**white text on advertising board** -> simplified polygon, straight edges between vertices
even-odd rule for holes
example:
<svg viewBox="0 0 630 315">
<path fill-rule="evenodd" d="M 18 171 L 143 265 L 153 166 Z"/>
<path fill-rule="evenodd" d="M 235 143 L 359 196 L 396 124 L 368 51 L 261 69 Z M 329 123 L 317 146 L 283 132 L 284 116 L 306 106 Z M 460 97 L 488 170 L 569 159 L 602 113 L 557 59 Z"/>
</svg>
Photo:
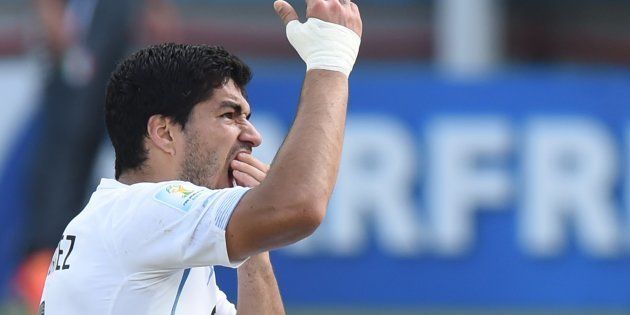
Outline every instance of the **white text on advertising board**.
<svg viewBox="0 0 630 315">
<path fill-rule="evenodd" d="M 630 182 L 630 176 L 622 166 L 630 163 L 630 125 L 621 138 L 608 126 L 590 117 L 564 116 L 530 117 L 518 123 L 501 116 L 448 116 L 436 117 L 423 126 L 409 126 L 398 120 L 384 116 L 353 115 L 349 117 L 341 171 L 325 223 L 312 237 L 290 248 L 289 253 L 307 256 L 324 253 L 331 255 L 346 256 L 362 254 L 371 238 L 376 240 L 379 250 L 396 257 L 434 256 L 457 257 L 475 250 L 478 214 L 485 212 L 495 216 L 513 213 L 516 223 L 515 236 L 522 251 L 533 257 L 551 257 L 561 255 L 573 239 L 580 250 L 593 257 L 610 258 L 630 250 L 630 241 L 625 236 L 630 228 Z M 263 147 L 255 154 L 270 163 L 288 128 L 271 116 L 259 115 L 254 123 L 265 137 Z"/>
</svg>

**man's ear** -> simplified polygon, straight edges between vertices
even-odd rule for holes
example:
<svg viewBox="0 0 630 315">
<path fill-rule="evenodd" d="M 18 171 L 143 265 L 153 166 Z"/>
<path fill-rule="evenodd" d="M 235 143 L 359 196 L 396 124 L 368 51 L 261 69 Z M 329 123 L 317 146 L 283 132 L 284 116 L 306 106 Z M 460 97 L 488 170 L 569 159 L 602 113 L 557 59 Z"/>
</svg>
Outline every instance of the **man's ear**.
<svg viewBox="0 0 630 315">
<path fill-rule="evenodd" d="M 149 118 L 147 126 L 148 139 L 160 150 L 169 155 L 173 156 L 176 154 L 175 137 L 174 130 L 177 125 L 170 118 L 159 115 L 154 115 Z"/>
</svg>

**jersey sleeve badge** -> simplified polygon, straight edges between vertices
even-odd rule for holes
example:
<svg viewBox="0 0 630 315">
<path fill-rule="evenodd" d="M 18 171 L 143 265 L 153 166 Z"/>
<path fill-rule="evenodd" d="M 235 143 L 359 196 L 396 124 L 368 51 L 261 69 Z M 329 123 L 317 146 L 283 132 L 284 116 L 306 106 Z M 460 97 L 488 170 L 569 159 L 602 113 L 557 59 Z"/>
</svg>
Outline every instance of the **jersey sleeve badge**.
<svg viewBox="0 0 630 315">
<path fill-rule="evenodd" d="M 154 196 L 154 199 L 161 203 L 176 209 L 186 212 L 190 210 L 195 200 L 203 193 L 204 189 L 190 184 L 181 183 L 167 184 L 159 190 Z"/>
</svg>

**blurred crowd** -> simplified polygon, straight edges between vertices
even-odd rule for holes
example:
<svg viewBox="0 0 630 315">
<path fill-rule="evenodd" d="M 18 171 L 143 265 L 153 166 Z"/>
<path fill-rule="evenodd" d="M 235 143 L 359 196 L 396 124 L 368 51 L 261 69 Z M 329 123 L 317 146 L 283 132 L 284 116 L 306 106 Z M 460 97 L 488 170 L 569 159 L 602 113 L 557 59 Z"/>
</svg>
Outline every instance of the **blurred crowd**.
<svg viewBox="0 0 630 315">
<path fill-rule="evenodd" d="M 32 157 L 29 189 L 31 193 L 28 218 L 30 228 L 38 233 L 28 233 L 25 248 L 25 259 L 16 273 L 15 284 L 17 291 L 32 311 L 36 310 L 52 255 L 62 231 L 67 224 L 82 208 L 93 185 L 90 180 L 95 159 L 105 136 L 103 117 L 104 87 L 117 62 L 127 53 L 138 36 L 143 35 L 148 42 L 177 41 L 179 20 L 177 9 L 169 3 L 159 0 L 134 1 L 118 0 L 101 1 L 97 0 L 37 0 L 32 2 L 43 31 L 47 69 L 40 105 L 42 121 L 35 146 L 36 150 Z"/>
</svg>

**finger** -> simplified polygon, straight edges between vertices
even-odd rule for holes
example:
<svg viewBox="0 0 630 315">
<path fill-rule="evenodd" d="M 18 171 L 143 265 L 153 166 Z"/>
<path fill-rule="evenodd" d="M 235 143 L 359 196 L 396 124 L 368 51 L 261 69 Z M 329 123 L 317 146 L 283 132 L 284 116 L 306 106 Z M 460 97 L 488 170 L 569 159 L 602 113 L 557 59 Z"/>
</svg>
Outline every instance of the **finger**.
<svg viewBox="0 0 630 315">
<path fill-rule="evenodd" d="M 354 30 L 361 38 L 363 28 L 361 15 L 358 6 L 353 2 L 351 2 L 350 5 L 352 12 L 356 14 L 356 25 L 352 28 L 350 29 Z"/>
<path fill-rule="evenodd" d="M 269 169 L 269 166 L 256 158 L 251 154 L 245 153 L 241 153 L 235 158 L 240 161 L 247 163 L 257 168 L 265 173 L 267 173 Z"/>
<path fill-rule="evenodd" d="M 360 14 L 358 6 L 353 2 L 350 2 L 350 4 L 352 11 L 358 14 Z"/>
<path fill-rule="evenodd" d="M 285 25 L 294 20 L 298 20 L 298 16 L 295 10 L 290 4 L 283 0 L 276 0 L 274 3 L 274 9 Z"/>
<path fill-rule="evenodd" d="M 261 181 L 266 177 L 266 173 L 251 165 L 237 160 L 233 160 L 231 164 L 232 169 L 235 171 L 239 171 L 244 173 L 252 177 L 258 181 L 260 182 Z"/>
<path fill-rule="evenodd" d="M 234 170 L 233 172 L 233 176 L 238 186 L 247 187 L 254 187 L 259 185 L 261 181 L 258 181 L 254 178 L 247 174 L 239 171 L 238 170 Z"/>
</svg>

